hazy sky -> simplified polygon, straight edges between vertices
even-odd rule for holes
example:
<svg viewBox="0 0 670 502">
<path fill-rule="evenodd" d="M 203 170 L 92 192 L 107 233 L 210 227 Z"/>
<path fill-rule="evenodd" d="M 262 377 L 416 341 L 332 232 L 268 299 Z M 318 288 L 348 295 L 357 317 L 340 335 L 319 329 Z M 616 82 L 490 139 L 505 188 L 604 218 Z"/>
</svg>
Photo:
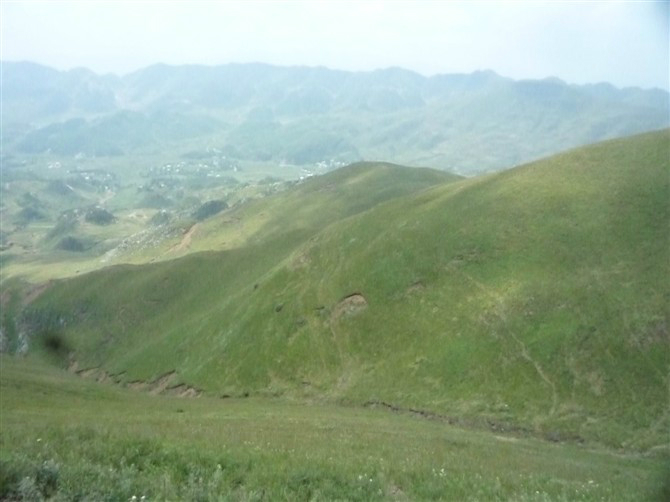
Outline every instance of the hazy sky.
<svg viewBox="0 0 670 502">
<path fill-rule="evenodd" d="M 610 81 L 614 85 L 669 88 L 669 5 L 668 1 L 529 2 L 365 1 L 143 1 L 1 1 L 1 60 L 29 60 L 62 69 L 84 66 L 100 73 L 124 74 L 156 62 L 214 64 L 257 61 L 283 65 L 321 65 L 337 69 L 360 70 L 399 66 L 427 75 L 490 69 L 512 78 L 542 78 L 555 75 L 571 83 Z"/>
</svg>

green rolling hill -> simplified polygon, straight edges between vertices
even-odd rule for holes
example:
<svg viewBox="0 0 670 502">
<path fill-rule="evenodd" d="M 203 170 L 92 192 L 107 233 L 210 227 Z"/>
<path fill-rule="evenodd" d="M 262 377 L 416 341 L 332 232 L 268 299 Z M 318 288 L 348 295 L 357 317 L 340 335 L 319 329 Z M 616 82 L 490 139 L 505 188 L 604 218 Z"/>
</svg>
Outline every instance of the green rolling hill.
<svg viewBox="0 0 670 502">
<path fill-rule="evenodd" d="M 280 396 L 284 398 L 377 406 L 442 417 L 455 423 L 539 435 L 552 440 L 591 441 L 624 448 L 645 449 L 666 445 L 670 418 L 668 395 L 670 384 L 669 284 L 670 132 L 666 130 L 589 146 L 496 174 L 465 179 L 430 170 L 416 170 L 385 164 L 357 164 L 308 180 L 287 191 L 229 209 L 203 222 L 193 236 L 192 253 L 174 260 L 134 266 L 117 266 L 53 283 L 10 322 L 30 333 L 31 351 L 61 365 L 67 365 L 140 386 L 191 388 L 211 396 Z"/>
</svg>

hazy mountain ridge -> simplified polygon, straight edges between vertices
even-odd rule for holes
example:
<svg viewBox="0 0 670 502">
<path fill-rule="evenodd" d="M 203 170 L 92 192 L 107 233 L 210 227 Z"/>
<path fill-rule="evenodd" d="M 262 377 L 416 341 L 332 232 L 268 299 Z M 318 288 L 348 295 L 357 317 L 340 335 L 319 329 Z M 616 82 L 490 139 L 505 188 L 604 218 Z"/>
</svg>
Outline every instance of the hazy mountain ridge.
<svg viewBox="0 0 670 502">
<path fill-rule="evenodd" d="M 316 67 L 278 67 L 259 63 L 213 66 L 157 64 L 121 77 L 112 75 L 100 76 L 84 69 L 61 72 L 33 63 L 2 63 L 3 120 L 7 150 L 11 152 L 103 155 L 128 153 L 141 149 L 184 144 L 187 149 L 189 139 L 198 138 L 240 160 L 309 164 L 332 158 L 345 161 L 380 159 L 439 168 L 464 173 L 504 168 L 582 144 L 668 126 L 669 93 L 661 90 L 618 89 L 608 84 L 569 85 L 557 79 L 513 81 L 489 71 L 426 77 L 399 67 L 360 73 Z"/>
</svg>

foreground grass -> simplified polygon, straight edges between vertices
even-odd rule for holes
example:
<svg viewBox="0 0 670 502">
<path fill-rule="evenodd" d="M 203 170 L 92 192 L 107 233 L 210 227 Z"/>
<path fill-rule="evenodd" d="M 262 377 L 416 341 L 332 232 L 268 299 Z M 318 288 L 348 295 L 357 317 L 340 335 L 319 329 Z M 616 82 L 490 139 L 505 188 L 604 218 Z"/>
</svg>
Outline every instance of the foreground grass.
<svg viewBox="0 0 670 502">
<path fill-rule="evenodd" d="M 462 430 L 443 423 L 377 410 L 255 399 L 183 399 L 152 396 L 86 381 L 31 361 L 1 358 L 0 498 L 71 500 L 127 500 L 144 497 L 148 500 L 635 500 L 662 500 L 665 459 L 657 457 L 623 456 L 614 452 Z"/>
</svg>

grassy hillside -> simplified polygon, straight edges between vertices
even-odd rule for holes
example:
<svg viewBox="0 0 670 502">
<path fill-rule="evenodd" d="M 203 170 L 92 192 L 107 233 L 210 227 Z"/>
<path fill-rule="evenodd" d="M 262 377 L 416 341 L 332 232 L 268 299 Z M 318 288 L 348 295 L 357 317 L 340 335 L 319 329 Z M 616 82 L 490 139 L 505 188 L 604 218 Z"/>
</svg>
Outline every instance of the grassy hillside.
<svg viewBox="0 0 670 502">
<path fill-rule="evenodd" d="M 551 440 L 596 441 L 623 448 L 668 448 L 670 368 L 668 250 L 670 132 L 663 131 L 583 148 L 495 175 L 438 183 L 437 174 L 376 165 L 353 166 L 307 182 L 297 188 L 246 207 L 249 232 L 224 251 L 209 251 L 153 265 L 115 267 L 54 284 L 25 310 L 23 325 L 33 332 L 33 348 L 66 366 L 70 351 L 80 368 L 101 367 L 120 381 L 154 381 L 175 370 L 171 385 L 185 383 L 213 396 L 268 395 L 373 405 L 419 412 L 456 423 L 540 435 Z M 203 227 L 202 242 L 216 242 L 216 225 L 231 225 L 223 214 Z"/>
<path fill-rule="evenodd" d="M 0 497 L 4 500 L 111 500 L 277 500 L 296 501 L 319 500 L 421 500 L 616 501 L 662 500 L 667 493 L 666 466 L 662 458 L 627 455 L 569 445 L 549 445 L 542 441 L 463 430 L 435 420 L 423 420 L 404 414 L 393 414 L 386 411 L 326 405 L 301 405 L 273 399 L 183 399 L 145 394 L 87 381 L 27 360 L 0 358 L 0 403 L 2 410 L 0 425 Z"/>
<path fill-rule="evenodd" d="M 257 245 L 297 233 L 302 237 L 292 239 L 292 244 L 295 248 L 305 238 L 316 234 L 335 222 L 365 211 L 383 202 L 420 191 L 435 185 L 450 183 L 462 179 L 458 176 L 429 169 L 412 169 L 383 162 L 360 162 L 332 172 L 326 175 L 313 178 L 273 197 L 265 197 L 240 206 L 225 214 L 223 218 L 214 218 L 199 226 L 196 235 L 187 251 L 202 250 L 218 250 L 226 248 L 237 248 L 247 243 Z"/>
</svg>

